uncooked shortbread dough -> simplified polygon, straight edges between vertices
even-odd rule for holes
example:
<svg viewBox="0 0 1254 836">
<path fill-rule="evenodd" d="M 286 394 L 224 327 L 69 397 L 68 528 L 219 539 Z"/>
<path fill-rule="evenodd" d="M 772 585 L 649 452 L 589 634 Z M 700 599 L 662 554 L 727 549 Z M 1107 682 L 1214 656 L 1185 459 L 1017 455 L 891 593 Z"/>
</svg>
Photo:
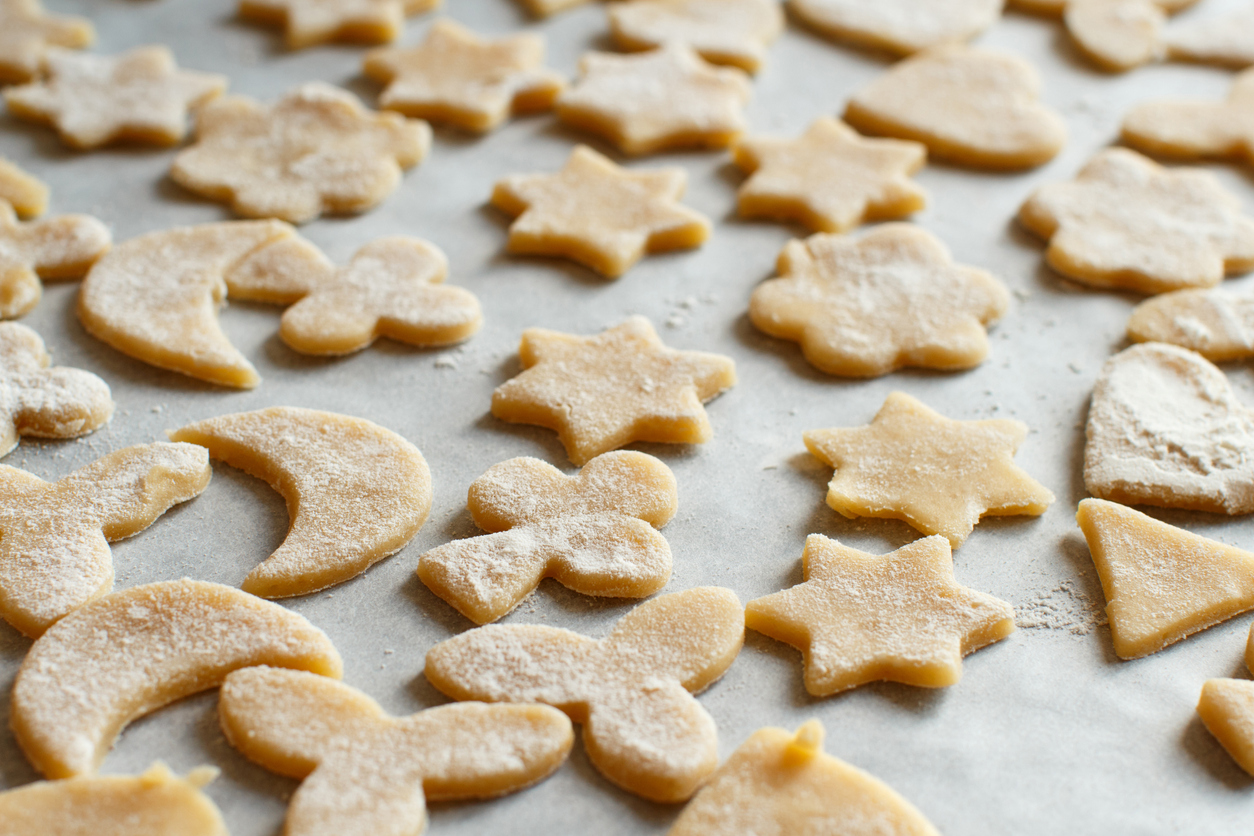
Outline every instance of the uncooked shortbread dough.
<svg viewBox="0 0 1254 836">
<path fill-rule="evenodd" d="M 617 46 L 626 50 L 649 50 L 674 41 L 686 43 L 708 62 L 734 66 L 751 73 L 757 72 L 764 60 L 769 45 L 777 38 L 784 28 L 784 19 L 780 4 L 775 0 L 632 0 L 608 5 L 611 34 Z"/>
<path fill-rule="evenodd" d="M 1240 767 L 1254 777 L 1254 681 L 1223 678 L 1209 680 L 1204 683 L 1196 710 L 1203 723 Z M 1254 671 L 1254 627 L 1252 629 L 1246 645 L 1245 658 L 1247 669 Z"/>
<path fill-rule="evenodd" d="M 238 8 L 241 17 L 265 24 L 284 26 L 288 48 L 297 49 L 331 41 L 381 43 L 393 41 L 403 33 L 405 16 L 433 10 L 440 5 L 440 0 L 240 0 Z"/>
<path fill-rule="evenodd" d="M 95 40 L 95 32 L 91 22 L 86 18 L 46 14 L 39 0 L 0 0 L 0 83 L 17 83 L 30 81 L 39 75 L 43 57 L 49 47 L 84 48 Z"/>
<path fill-rule="evenodd" d="M 1254 166 L 1254 68 L 1236 75 L 1226 100 L 1219 102 L 1197 101 L 1157 101 L 1140 104 L 1130 110 L 1122 122 L 1121 135 L 1124 142 L 1148 153 L 1176 157 L 1226 158 L 1240 160 Z"/>
<path fill-rule="evenodd" d="M 94 263 L 108 251 L 112 241 L 109 229 L 93 216 L 72 214 L 19 222 L 13 205 L 0 200 L 0 319 L 12 319 L 23 315 L 34 309 L 42 297 L 42 280 L 64 280 L 81 278 Z"/>
<path fill-rule="evenodd" d="M 788 0 L 789 9 L 806 24 L 835 39 L 891 51 L 900 55 L 908 55 L 934 46 L 970 40 L 994 24 L 1002 14 L 1003 0 L 875 0 Z"/>
<path fill-rule="evenodd" d="M 0 158 L 0 200 L 10 204 L 18 217 L 27 219 L 41 215 L 46 211 L 49 198 L 49 190 L 46 184 L 8 160 Z"/>
<path fill-rule="evenodd" d="M 1164 42 L 1169 56 L 1175 59 L 1239 68 L 1244 68 L 1254 64 L 1254 6 L 1228 15 L 1203 18 L 1171 26 L 1164 35 Z"/>
<path fill-rule="evenodd" d="M 1236 360 L 1254 355 L 1254 295 L 1247 293 L 1231 293 L 1220 290 L 1197 290 L 1190 289 L 1172 292 L 1148 299 L 1135 307 L 1127 325 L 1128 338 L 1135 342 L 1166 342 L 1195 351 L 1213 362 Z"/>
</svg>

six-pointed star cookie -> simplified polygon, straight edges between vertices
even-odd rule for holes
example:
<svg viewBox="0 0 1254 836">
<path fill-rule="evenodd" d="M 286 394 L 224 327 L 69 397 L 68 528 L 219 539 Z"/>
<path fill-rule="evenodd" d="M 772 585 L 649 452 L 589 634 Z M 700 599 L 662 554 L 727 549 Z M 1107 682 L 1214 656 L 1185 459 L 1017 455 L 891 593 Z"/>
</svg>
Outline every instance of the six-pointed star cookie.
<svg viewBox="0 0 1254 836">
<path fill-rule="evenodd" d="M 333 40 L 372 43 L 385 43 L 395 40 L 402 32 L 405 16 L 428 11 L 437 7 L 441 0 L 240 0 L 239 13 L 241 17 L 267 24 L 285 25 L 287 45 L 293 50 Z"/>
<path fill-rule="evenodd" d="M 703 352 L 674 350 L 663 345 L 649 321 L 638 315 L 591 338 L 535 328 L 524 331 L 518 355 L 525 371 L 494 390 L 491 413 L 505 421 L 534 424 L 556 430 L 572 462 L 581 465 L 598 455 L 636 441 L 701 443 L 710 439 L 712 432 L 703 404 L 736 383 L 734 362 L 726 356 Z"/>
<path fill-rule="evenodd" d="M 584 145 L 575 147 L 562 170 L 555 174 L 512 175 L 496 183 L 491 199 L 492 204 L 517 218 L 511 226 L 507 249 L 514 253 L 568 257 L 610 278 L 620 276 L 646 253 L 699 246 L 710 234 L 710 222 L 702 215 L 677 203 L 686 183 L 686 172 L 679 168 L 638 171 L 626 170 Z"/>
<path fill-rule="evenodd" d="M 804 659 L 806 691 L 816 696 L 825 696 L 880 679 L 924 687 L 942 687 L 956 684 L 961 677 L 962 657 L 1014 632 L 1013 608 L 1008 603 L 956 583 L 950 546 L 943 536 L 925 537 L 884 556 L 865 553 L 814 533 L 807 538 L 803 558 L 803 584 L 748 602 L 745 626 L 801 649 Z"/>
<path fill-rule="evenodd" d="M 80 149 L 94 148 L 119 139 L 165 145 L 174 144 L 185 138 L 188 111 L 220 95 L 228 84 L 225 76 L 177 69 L 172 53 L 164 45 L 138 48 L 116 56 L 101 56 L 54 48 L 48 50 L 45 60 L 46 77 L 33 83 L 4 90 L 4 97 L 10 112 L 21 119 L 54 126 L 67 144 Z"/>
<path fill-rule="evenodd" d="M 25 315 L 37 305 L 42 295 L 41 279 L 74 279 L 82 276 L 110 247 L 111 235 L 107 227 L 94 217 L 74 214 L 20 222 L 11 204 L 0 200 L 0 319 L 9 319 Z"/>
<path fill-rule="evenodd" d="M 1254 68 L 1243 72 L 1236 77 L 1226 100 L 1222 102 L 1188 101 L 1160 101 L 1144 103 L 1133 108 L 1124 119 L 1121 132 L 1123 141 L 1148 153 L 1180 157 L 1211 157 L 1239 159 L 1254 166 Z"/>
<path fill-rule="evenodd" d="M 49 15 L 44 12 L 38 0 L 0 0 L 0 83 L 26 82 L 37 76 L 45 50 L 50 46 L 82 48 L 94 41 L 94 29 L 90 21 L 84 18 Z"/>
<path fill-rule="evenodd" d="M 991 26 L 1001 15 L 1004 0 L 876 0 L 789 0 L 789 10 L 811 27 L 835 39 L 907 55 L 935 45 L 969 40 Z"/>
<path fill-rule="evenodd" d="M 744 130 L 743 107 L 750 95 L 749 77 L 739 69 L 711 66 L 684 43 L 669 43 L 658 50 L 628 55 L 590 52 L 580 62 L 581 79 L 557 99 L 556 114 L 567 124 L 605 137 L 626 155 L 641 155 L 674 148 L 727 148 Z"/>
<path fill-rule="evenodd" d="M 611 31 L 617 45 L 625 50 L 649 50 L 672 41 L 685 42 L 711 63 L 732 65 L 752 73 L 760 68 L 769 45 L 782 31 L 784 22 L 779 3 L 774 0 L 634 0 L 628 3 L 613 3 L 608 8 Z"/>
<path fill-rule="evenodd" d="M 948 419 L 903 392 L 892 392 L 869 426 L 807 431 L 803 441 L 811 453 L 836 469 L 827 493 L 827 505 L 848 518 L 863 516 L 903 520 L 926 534 L 942 534 L 955 549 L 962 544 L 980 518 L 989 515 L 1041 515 L 1054 500 L 1053 494 L 1013 463 L 1012 456 L 1027 435 L 1028 427 L 1019 421 L 1001 419 L 966 421 Z"/>
</svg>

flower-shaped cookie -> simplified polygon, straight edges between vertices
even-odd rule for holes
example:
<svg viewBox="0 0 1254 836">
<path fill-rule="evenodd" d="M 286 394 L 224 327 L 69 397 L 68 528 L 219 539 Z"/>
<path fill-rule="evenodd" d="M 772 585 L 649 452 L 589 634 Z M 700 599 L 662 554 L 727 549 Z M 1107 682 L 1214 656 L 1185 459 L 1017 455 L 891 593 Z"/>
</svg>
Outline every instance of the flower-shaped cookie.
<svg viewBox="0 0 1254 836">
<path fill-rule="evenodd" d="M 1242 359 L 1254 355 L 1254 295 L 1248 293 L 1232 294 L 1217 290 L 1189 290 L 1171 292 L 1145 300 L 1134 309 L 1127 326 L 1128 338 L 1134 342 L 1157 342 L 1170 343 L 1195 351 L 1214 362 Z"/>
<path fill-rule="evenodd" d="M 1227 99 L 1222 102 L 1166 101 L 1149 102 L 1133 107 L 1122 123 L 1122 139 L 1129 144 L 1149 153 L 1181 157 L 1211 157 L 1240 159 L 1254 166 L 1254 68 L 1239 74 L 1234 80 Z"/>
<path fill-rule="evenodd" d="M 111 247 L 111 235 L 107 227 L 94 217 L 76 214 L 56 216 L 32 221 L 19 221 L 12 205 L 0 199 L 0 319 L 9 319 L 21 316 L 35 308 L 42 296 L 41 280 L 79 279 Z"/>
<path fill-rule="evenodd" d="M 1128 149 L 1112 148 L 1101 152 L 1084 166 L 1074 181 L 1040 187 L 1020 209 L 1019 220 L 1029 229 L 1050 242 L 1045 257 L 1050 266 L 1067 277 L 1092 285 L 1157 293 L 1184 288 L 1216 286 L 1226 275 L 1254 269 L 1254 219 L 1242 214 L 1240 199 L 1223 189 L 1212 173 L 1194 169 L 1167 169 Z"/>
<path fill-rule="evenodd" d="M 926 231 L 906 224 L 891 224 L 879 227 L 857 240 L 827 233 L 789 242 L 779 256 L 777 268 L 782 277 L 769 280 L 753 291 L 749 313 L 754 326 L 771 335 L 799 342 L 807 359 L 824 372 L 848 376 L 878 376 L 908 365 L 949 370 L 970 368 L 981 363 L 989 351 L 985 327 L 1004 313 L 1010 297 L 1003 285 L 988 272 L 954 263 L 944 243 Z"/>
<path fill-rule="evenodd" d="M 238 9 L 241 17 L 265 24 L 285 26 L 287 47 L 297 49 L 334 40 L 356 42 L 383 43 L 395 40 L 403 30 L 405 16 L 432 10 L 440 4 L 440 0 L 240 0 Z"/>
<path fill-rule="evenodd" d="M 43 11 L 39 0 L 0 0 L 0 83 L 28 82 L 38 75 L 45 52 L 49 46 L 81 48 L 90 44 L 96 36 L 91 22 L 85 18 L 49 15 Z"/>
<path fill-rule="evenodd" d="M 769 45 L 783 30 L 784 20 L 779 3 L 774 0 L 635 0 L 629 3 L 613 3 L 608 8 L 611 33 L 618 47 L 628 50 L 649 50 L 674 41 L 686 43 L 711 63 L 732 65 L 751 73 L 760 68 Z"/>
<path fill-rule="evenodd" d="M 295 223 L 309 222 L 324 212 L 359 212 L 374 207 L 398 186 L 402 171 L 419 163 L 429 149 L 431 134 L 428 124 L 395 114 L 370 112 L 349 92 L 318 82 L 309 82 L 288 93 L 270 107 L 244 96 L 226 96 L 205 106 L 197 113 L 194 144 L 177 154 L 169 173 L 176 182 L 209 198 L 230 203 L 234 212 L 247 217 L 276 217 Z"/>
<path fill-rule="evenodd" d="M 1000 17 L 1004 0 L 873 0 L 789 0 L 789 9 L 801 20 L 815 29 L 836 39 L 908 55 L 933 46 L 969 40 L 991 26 Z"/>
<path fill-rule="evenodd" d="M 17 216 L 25 219 L 42 215 L 46 210 L 49 197 L 49 189 L 43 182 L 24 171 L 10 161 L 0 158 L 0 201 L 9 203 L 13 208 Z"/>
</svg>

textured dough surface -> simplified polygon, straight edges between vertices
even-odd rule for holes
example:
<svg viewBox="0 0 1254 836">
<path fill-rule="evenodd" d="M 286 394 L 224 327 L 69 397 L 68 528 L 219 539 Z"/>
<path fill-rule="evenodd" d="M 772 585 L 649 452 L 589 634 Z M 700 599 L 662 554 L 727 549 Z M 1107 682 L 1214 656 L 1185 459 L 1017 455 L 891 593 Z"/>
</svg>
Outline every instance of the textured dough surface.
<svg viewBox="0 0 1254 836">
<path fill-rule="evenodd" d="M 287 46 L 293 50 L 333 41 L 364 43 L 383 43 L 395 40 L 403 32 L 405 16 L 429 11 L 439 6 L 441 0 L 240 0 L 238 8 L 241 17 L 261 23 L 284 26 Z"/>
<path fill-rule="evenodd" d="M 732 65 L 752 74 L 761 67 L 769 46 L 784 29 L 784 19 L 780 5 L 774 0 L 634 0 L 628 3 L 612 3 L 607 9 L 612 37 L 619 48 L 634 51 L 654 49 L 673 41 L 684 42 L 710 63 Z"/>
<path fill-rule="evenodd" d="M 46 14 L 39 0 L 0 0 L 0 83 L 28 82 L 39 74 L 43 57 L 49 47 L 84 48 L 95 40 L 95 29 L 87 18 Z"/>
<path fill-rule="evenodd" d="M 41 280 L 77 279 L 85 274 L 91 266 L 109 250 L 112 237 L 107 227 L 95 217 L 76 214 L 56 216 L 28 221 L 19 221 L 13 206 L 0 200 L 0 319 L 11 319 L 24 315 L 35 308 L 42 296 Z"/>
<path fill-rule="evenodd" d="M 789 0 L 789 9 L 806 24 L 835 39 L 886 50 L 902 55 L 908 55 L 930 47 L 969 40 L 993 25 L 1002 14 L 1003 0 L 877 0 Z"/>
<path fill-rule="evenodd" d="M 1197 352 L 1209 360 L 1216 362 L 1241 359 L 1254 354 L 1254 295 L 1247 293 L 1227 293 L 1217 290 L 1201 290 L 1187 289 L 1164 294 L 1144 301 L 1135 307 L 1127 325 L 1128 338 L 1135 342 L 1161 342 L 1174 344 Z"/>
<path fill-rule="evenodd" d="M 49 198 L 49 190 L 46 184 L 8 160 L 0 157 L 0 199 L 10 204 L 18 216 L 25 219 L 41 215 L 46 211 Z"/>
<path fill-rule="evenodd" d="M 1122 124 L 1121 137 L 1124 142 L 1145 152 L 1158 155 L 1178 157 L 1213 157 L 1238 159 L 1254 165 L 1254 68 L 1236 75 L 1226 101 L 1221 102 L 1168 100 L 1147 102 L 1134 107 L 1127 113 Z"/>
<path fill-rule="evenodd" d="M 1220 678 L 1207 680 L 1203 685 L 1196 710 L 1205 727 L 1218 741 L 1238 765 L 1249 774 L 1254 775 L 1254 681 Z"/>
</svg>

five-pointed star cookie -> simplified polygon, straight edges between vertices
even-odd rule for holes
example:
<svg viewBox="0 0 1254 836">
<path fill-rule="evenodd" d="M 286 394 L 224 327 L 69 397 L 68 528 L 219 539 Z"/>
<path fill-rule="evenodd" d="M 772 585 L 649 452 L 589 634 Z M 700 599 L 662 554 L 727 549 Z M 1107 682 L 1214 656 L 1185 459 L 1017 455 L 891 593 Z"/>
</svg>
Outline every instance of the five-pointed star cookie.
<svg viewBox="0 0 1254 836">
<path fill-rule="evenodd" d="M 802 558 L 804 583 L 748 603 L 745 626 L 802 650 L 807 691 L 816 696 L 826 696 L 876 680 L 894 681 L 922 687 L 942 687 L 956 684 L 961 677 L 962 657 L 1014 632 L 1013 609 L 1009 603 L 958 584 L 954 578 L 951 548 L 943 536 L 922 538 L 887 555 L 870 555 L 814 533 L 808 536 Z"/>
<path fill-rule="evenodd" d="M 863 222 L 901 218 L 925 207 L 926 192 L 908 178 L 926 164 L 927 148 L 919 142 L 889 139 L 867 139 L 836 118 L 824 117 L 814 122 L 801 137 L 790 140 L 752 136 L 737 143 L 733 150 L 733 161 L 751 177 L 738 190 L 738 211 L 742 217 L 800 222 L 818 232 L 845 232 Z"/>
<path fill-rule="evenodd" d="M 380 48 L 367 53 L 363 61 L 364 74 L 387 86 L 379 97 L 379 107 L 412 116 L 450 124 L 465 130 L 480 132 L 494 130 L 511 114 L 548 110 L 566 84 L 559 74 L 543 68 L 544 40 L 537 34 L 527 33 L 496 39 L 484 39 L 451 20 L 441 19 L 432 24 L 422 44 L 410 49 Z"/>
<path fill-rule="evenodd" d="M 0 83 L 26 82 L 37 76 L 45 50 L 50 46 L 81 48 L 90 44 L 96 35 L 90 21 L 84 18 L 49 15 L 44 12 L 38 0 L 0 0 Z"/>
<path fill-rule="evenodd" d="M 743 71 L 728 67 L 714 67 L 698 56 L 690 46 L 676 41 L 653 51 L 628 55 L 590 52 L 580 62 L 581 79 L 558 98 L 556 108 L 557 117 L 571 126 L 603 136 L 626 155 L 643 155 L 674 148 L 724 148 L 731 144 L 745 128 L 742 110 L 750 95 L 750 80 Z"/>
<path fill-rule="evenodd" d="M 685 42 L 711 63 L 733 65 L 753 74 L 760 68 L 769 45 L 782 31 L 784 23 L 780 5 L 774 0 L 635 0 L 629 3 L 613 3 L 608 8 L 611 31 L 617 45 L 625 50 L 649 50 L 672 41 Z"/>
<path fill-rule="evenodd" d="M 334 40 L 371 43 L 385 43 L 395 40 L 402 32 L 405 16 L 432 10 L 440 4 L 440 0 L 240 0 L 239 13 L 241 17 L 268 24 L 285 26 L 287 47 L 297 49 Z"/>
<path fill-rule="evenodd" d="M 83 215 L 66 215 L 25 222 L 19 221 L 11 204 L 0 200 L 0 319 L 9 319 L 24 315 L 37 305 L 42 295 L 41 279 L 74 279 L 82 276 L 110 247 L 112 237 L 107 227 L 94 217 Z"/>
<path fill-rule="evenodd" d="M 29 218 L 39 216 L 46 211 L 49 195 L 49 188 L 41 181 L 7 160 L 0 158 L 0 200 L 9 203 L 20 218 Z"/>
<path fill-rule="evenodd" d="M 569 257 L 612 279 L 621 275 L 646 253 L 699 246 L 710 234 L 710 222 L 702 215 L 677 203 L 686 183 L 686 173 L 680 168 L 639 171 L 626 170 L 584 145 L 574 148 L 563 169 L 555 174 L 512 175 L 496 183 L 491 199 L 492 204 L 517 218 L 510 227 L 508 250 L 514 253 Z"/>
<path fill-rule="evenodd" d="M 1149 153 L 1180 157 L 1211 157 L 1239 159 L 1254 166 L 1254 68 L 1239 74 L 1234 80 L 1227 99 L 1222 102 L 1184 101 L 1155 101 L 1136 106 L 1126 116 L 1122 125 L 1122 139 L 1130 145 Z"/>
<path fill-rule="evenodd" d="M 936 45 L 969 40 L 991 26 L 1001 15 L 1004 0 L 874 0 L 788 0 L 790 11 L 806 24 L 835 39 L 907 55 Z"/>
<path fill-rule="evenodd" d="M 4 90 L 4 98 L 11 114 L 23 119 L 56 127 L 64 143 L 80 149 L 91 149 L 119 139 L 165 145 L 179 143 L 185 136 L 188 111 L 220 95 L 228 84 L 225 76 L 177 69 L 172 52 L 162 45 L 138 48 L 116 56 L 91 55 L 58 48 L 49 49 L 45 58 L 46 77 L 33 83 Z"/>
<path fill-rule="evenodd" d="M 1015 464 L 1011 458 L 1029 431 L 1023 422 L 1003 419 L 963 421 L 946 418 L 903 392 L 892 392 L 869 426 L 807 431 L 803 441 L 811 453 L 836 469 L 827 494 L 828 505 L 848 518 L 862 516 L 903 520 L 923 533 L 944 535 L 954 549 L 960 546 L 983 515 L 1041 515 L 1054 500 L 1054 495 Z"/>
<path fill-rule="evenodd" d="M 703 443 L 713 434 L 703 404 L 735 384 L 734 362 L 726 356 L 703 352 L 674 350 L 664 346 L 648 320 L 638 315 L 591 338 L 535 328 L 524 331 L 519 351 L 523 372 L 494 390 L 491 413 L 505 421 L 534 424 L 556 430 L 572 462 L 581 466 L 597 455 L 636 441 Z"/>
</svg>

